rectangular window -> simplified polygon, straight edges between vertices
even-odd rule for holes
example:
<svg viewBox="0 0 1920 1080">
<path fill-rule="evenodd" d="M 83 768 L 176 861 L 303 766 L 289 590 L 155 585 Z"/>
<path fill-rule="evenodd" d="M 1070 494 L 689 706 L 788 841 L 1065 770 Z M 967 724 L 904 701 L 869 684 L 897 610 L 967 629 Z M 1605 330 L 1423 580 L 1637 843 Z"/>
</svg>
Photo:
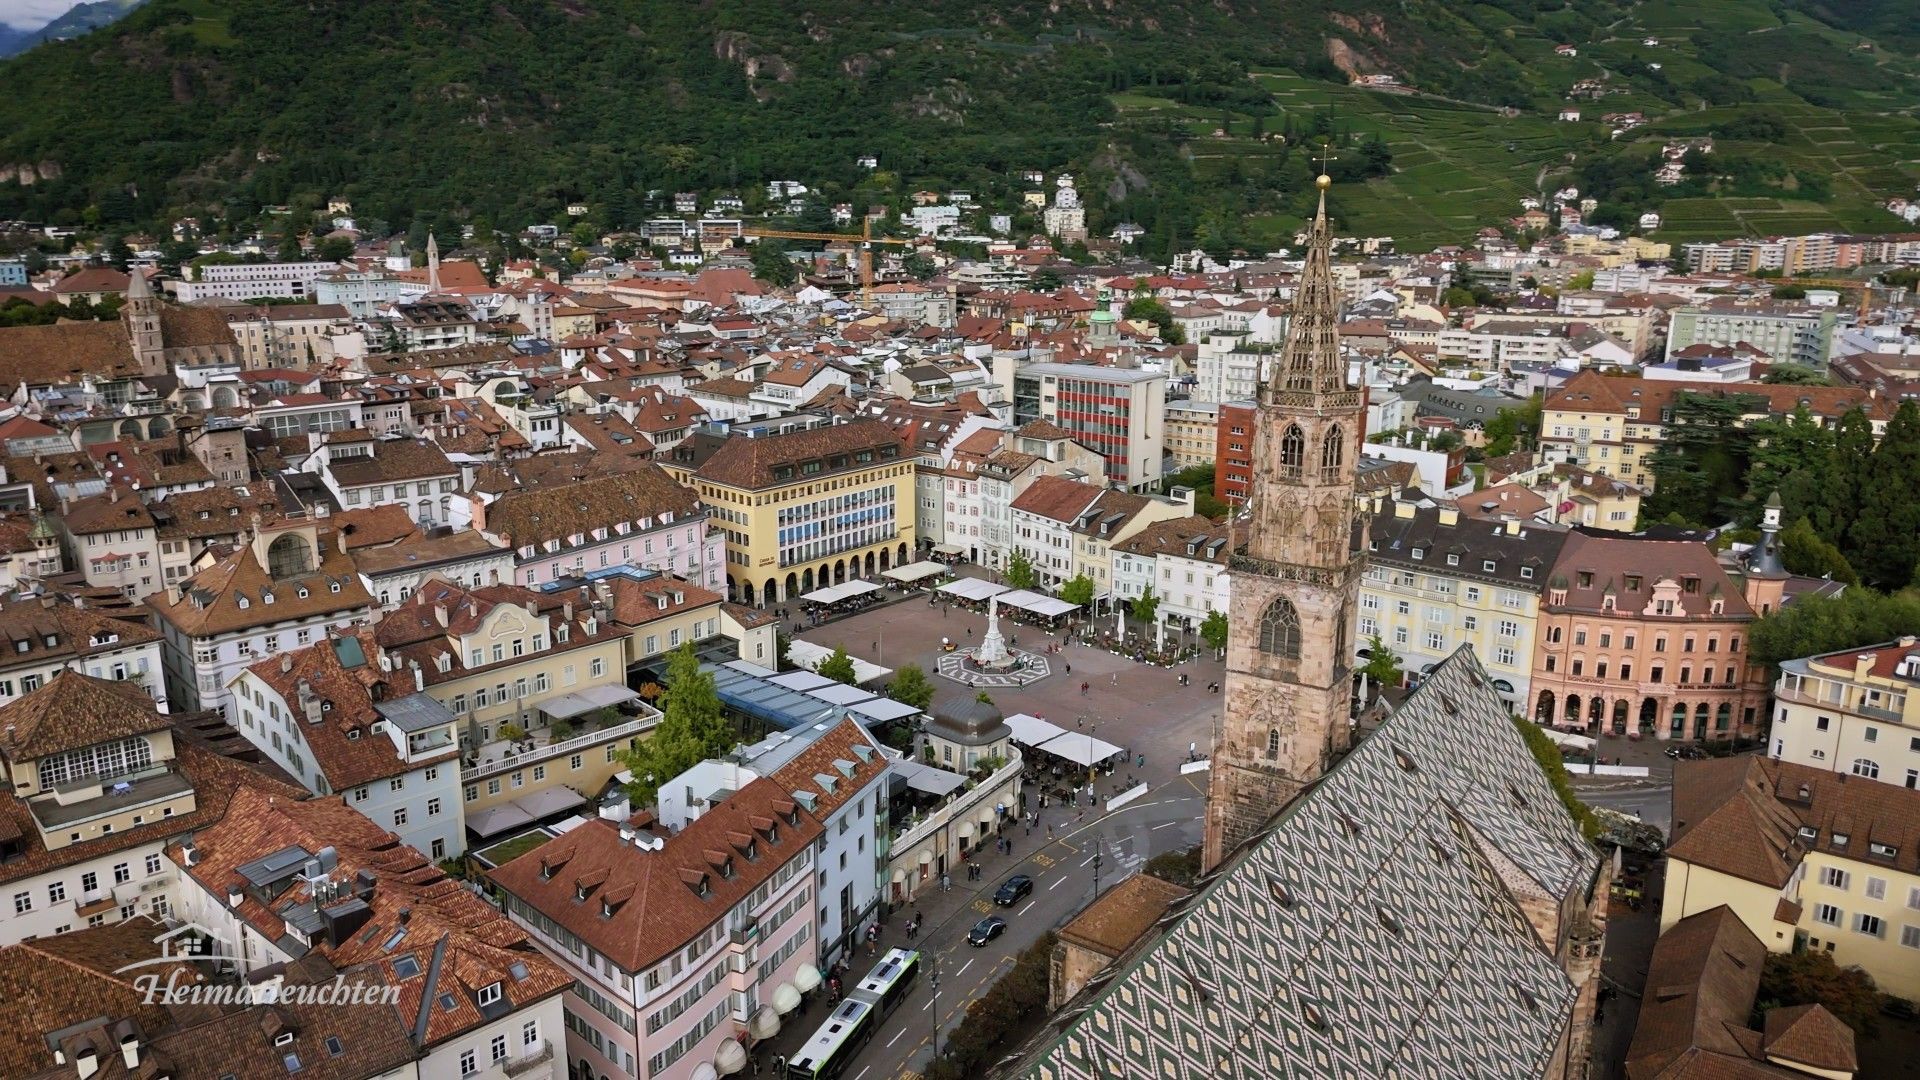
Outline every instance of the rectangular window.
<svg viewBox="0 0 1920 1080">
<path fill-rule="evenodd" d="M 1814 915 L 1816 922 L 1826 925 L 1835 926 L 1840 925 L 1844 913 L 1835 906 L 1823 903 L 1816 905 Z"/>
<path fill-rule="evenodd" d="M 1848 889 L 1850 876 L 1847 872 L 1835 867 L 1822 867 L 1819 874 L 1819 880 L 1822 885 L 1838 889 L 1844 891 Z"/>
<path fill-rule="evenodd" d="M 1902 926 L 1901 937 L 1901 943 L 1904 947 L 1920 949 L 1920 926 L 1908 924 Z"/>
<path fill-rule="evenodd" d="M 1884 922 L 1880 917 L 1862 913 L 1855 916 L 1853 930 L 1858 933 L 1879 938 L 1883 938 L 1885 934 Z"/>
</svg>

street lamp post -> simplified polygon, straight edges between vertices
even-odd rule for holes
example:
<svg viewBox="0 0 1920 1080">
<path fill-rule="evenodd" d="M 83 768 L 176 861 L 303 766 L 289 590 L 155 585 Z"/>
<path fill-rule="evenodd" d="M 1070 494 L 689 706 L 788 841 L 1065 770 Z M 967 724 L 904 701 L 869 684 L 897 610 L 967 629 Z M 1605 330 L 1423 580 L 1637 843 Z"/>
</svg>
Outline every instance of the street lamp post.
<svg viewBox="0 0 1920 1080">
<path fill-rule="evenodd" d="M 1100 889 L 1099 881 L 1102 862 L 1101 849 L 1097 846 L 1092 863 L 1094 878 L 1094 899 L 1098 900 Z"/>
</svg>

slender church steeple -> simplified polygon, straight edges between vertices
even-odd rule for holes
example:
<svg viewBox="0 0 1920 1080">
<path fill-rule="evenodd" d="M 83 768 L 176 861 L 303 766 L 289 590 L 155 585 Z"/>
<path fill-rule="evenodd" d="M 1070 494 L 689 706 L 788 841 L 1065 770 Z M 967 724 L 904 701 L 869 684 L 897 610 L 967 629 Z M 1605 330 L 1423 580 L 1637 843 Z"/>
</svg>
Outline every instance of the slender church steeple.
<svg viewBox="0 0 1920 1080">
<path fill-rule="evenodd" d="M 1355 460 L 1364 430 L 1364 398 L 1348 385 L 1340 348 L 1325 199 L 1331 179 L 1318 176 L 1320 195 L 1285 342 L 1259 392 L 1244 547 L 1230 554 L 1231 592 L 1224 707 L 1215 729 L 1203 863 L 1210 869 L 1292 800 L 1350 741 L 1352 625 L 1365 549 L 1364 520 L 1356 514 Z M 1363 523 L 1356 547 L 1355 520 Z"/>
<path fill-rule="evenodd" d="M 439 294 L 442 288 L 439 273 L 439 254 L 436 237 L 430 232 L 426 245 L 425 251 L 428 274 L 429 294 Z"/>
<path fill-rule="evenodd" d="M 143 375 L 161 375 L 170 372 L 165 357 L 164 336 L 159 302 L 153 295 L 144 270 L 136 268 L 131 271 L 121 314 L 135 360 Z"/>
</svg>

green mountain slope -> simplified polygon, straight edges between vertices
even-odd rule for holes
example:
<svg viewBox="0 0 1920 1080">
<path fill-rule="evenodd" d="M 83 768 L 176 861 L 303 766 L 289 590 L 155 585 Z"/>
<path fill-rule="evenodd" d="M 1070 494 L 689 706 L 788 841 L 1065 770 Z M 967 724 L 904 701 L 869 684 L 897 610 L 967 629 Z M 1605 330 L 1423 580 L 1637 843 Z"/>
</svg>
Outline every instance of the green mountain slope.
<svg viewBox="0 0 1920 1080">
<path fill-rule="evenodd" d="M 145 0 L 92 0 L 79 3 L 37 30 L 21 31 L 0 24 L 0 57 L 10 56 L 45 41 L 55 41 L 73 38 L 113 23 L 140 5 Z"/>
<path fill-rule="evenodd" d="M 1424 125 L 1428 146 L 1387 122 L 1405 100 L 1347 90 L 1347 73 L 1389 73 L 1437 96 L 1516 109 L 1529 128 L 1509 171 L 1482 188 L 1506 210 L 1567 158 L 1614 154 L 1601 131 L 1542 131 L 1574 80 L 1601 75 L 1622 91 L 1619 107 L 1680 116 L 1709 100 L 1759 108 L 1770 102 L 1871 113 L 1897 140 L 1915 102 L 1910 56 L 1851 47 L 1879 25 L 1870 11 L 1843 29 L 1810 0 L 1792 8 L 1761 0 L 1590 0 L 1576 8 L 1538 0 L 1410 0 L 1382 9 L 1361 0 L 1239 0 L 1170 4 L 1138 0 L 822 0 L 804 5 L 757 0 L 153 0 L 108 30 L 33 50 L 1 68 L 12 92 L 0 99 L 0 216 L 72 220 L 119 232 L 188 212 L 217 222 L 249 219 L 270 203 L 307 211 L 332 194 L 351 196 L 359 216 L 399 227 L 419 219 L 510 227 L 560 218 L 567 202 L 586 200 L 598 225 L 624 225 L 645 214 L 647 191 L 735 189 L 749 197 L 768 179 L 798 179 L 836 199 L 884 201 L 932 184 L 1012 197 L 1020 169 L 1076 170 L 1097 228 L 1127 218 L 1153 229 L 1148 246 L 1262 244 L 1288 232 L 1307 196 L 1309 163 L 1267 135 L 1346 143 L 1335 169 L 1354 182 L 1370 175 L 1376 204 L 1394 195 L 1385 152 L 1360 145 L 1368 131 L 1442 172 L 1455 130 L 1484 139 L 1471 106 L 1418 99 L 1469 113 L 1462 122 Z M 1455 206 L 1400 218 L 1403 244 L 1460 239 L 1463 213 Z M 1652 69 L 1639 37 L 1662 34 L 1667 61 Z M 1578 61 L 1553 56 L 1561 40 L 1587 46 Z M 866 152 L 881 157 L 878 174 L 854 164 Z M 1409 200 L 1439 190 L 1413 184 Z"/>
</svg>

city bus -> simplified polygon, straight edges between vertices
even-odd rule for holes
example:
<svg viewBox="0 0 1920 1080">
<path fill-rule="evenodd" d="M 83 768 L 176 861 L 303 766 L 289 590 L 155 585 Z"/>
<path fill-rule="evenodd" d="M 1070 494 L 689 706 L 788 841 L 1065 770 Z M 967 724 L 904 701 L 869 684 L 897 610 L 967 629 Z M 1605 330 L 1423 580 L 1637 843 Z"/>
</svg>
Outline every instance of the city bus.
<svg viewBox="0 0 1920 1080">
<path fill-rule="evenodd" d="M 861 998 L 849 997 L 838 1004 L 828 1018 L 788 1061 L 787 1080 L 830 1080 L 840 1076 L 872 1036 L 878 1023 L 875 1003 Z"/>
<path fill-rule="evenodd" d="M 884 1020 L 912 990 L 917 981 L 920 965 L 920 953 L 916 950 L 890 949 L 849 996 L 867 1000 L 878 1008 L 878 1019 Z"/>
</svg>

